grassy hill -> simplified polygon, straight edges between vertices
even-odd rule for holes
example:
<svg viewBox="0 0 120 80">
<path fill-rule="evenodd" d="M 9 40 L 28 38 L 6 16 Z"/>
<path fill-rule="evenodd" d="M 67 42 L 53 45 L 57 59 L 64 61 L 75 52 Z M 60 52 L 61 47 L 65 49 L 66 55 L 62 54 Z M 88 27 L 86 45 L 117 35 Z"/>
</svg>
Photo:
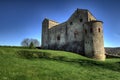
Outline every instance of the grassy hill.
<svg viewBox="0 0 120 80">
<path fill-rule="evenodd" d="M 118 58 L 112 58 L 106 59 L 106 61 L 105 62 L 97 61 L 81 56 L 70 52 L 60 51 L 46 50 L 32 49 L 18 48 L 0 47 L 0 80 L 120 80 L 120 59 Z"/>
</svg>

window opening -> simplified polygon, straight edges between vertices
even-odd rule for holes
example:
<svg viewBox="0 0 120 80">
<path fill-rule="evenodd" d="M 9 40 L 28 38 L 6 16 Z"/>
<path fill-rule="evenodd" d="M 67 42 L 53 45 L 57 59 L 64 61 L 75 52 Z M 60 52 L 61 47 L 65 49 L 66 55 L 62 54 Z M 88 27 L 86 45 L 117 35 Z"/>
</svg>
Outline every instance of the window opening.
<svg viewBox="0 0 120 80">
<path fill-rule="evenodd" d="M 57 38 L 57 40 L 60 40 L 60 35 L 58 35 Z"/>
<path fill-rule="evenodd" d="M 91 29 L 90 27 L 90 33 L 94 32 L 93 31 L 92 27 Z"/>
<path fill-rule="evenodd" d="M 73 25 L 73 22 L 70 22 L 70 25 Z"/>
<path fill-rule="evenodd" d="M 100 32 L 100 28 L 98 28 L 98 32 Z"/>
<path fill-rule="evenodd" d="M 80 19 L 80 22 L 83 22 L 83 19 Z"/>
</svg>

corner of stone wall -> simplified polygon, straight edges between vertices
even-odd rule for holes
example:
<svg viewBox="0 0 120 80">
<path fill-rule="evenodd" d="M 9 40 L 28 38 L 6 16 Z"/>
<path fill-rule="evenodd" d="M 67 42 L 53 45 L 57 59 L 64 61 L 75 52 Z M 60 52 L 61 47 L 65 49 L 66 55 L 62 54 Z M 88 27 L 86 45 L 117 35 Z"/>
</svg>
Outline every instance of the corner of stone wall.
<svg viewBox="0 0 120 80">
<path fill-rule="evenodd" d="M 106 55 L 104 54 L 95 54 L 93 57 L 93 59 L 100 60 L 101 61 L 105 61 L 106 57 Z"/>
</svg>

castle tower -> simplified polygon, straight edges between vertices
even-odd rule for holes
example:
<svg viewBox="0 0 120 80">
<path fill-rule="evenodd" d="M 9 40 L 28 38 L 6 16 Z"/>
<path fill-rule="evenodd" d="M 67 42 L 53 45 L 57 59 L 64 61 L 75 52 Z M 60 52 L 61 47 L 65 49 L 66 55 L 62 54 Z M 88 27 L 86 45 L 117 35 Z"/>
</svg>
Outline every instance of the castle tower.
<svg viewBox="0 0 120 80">
<path fill-rule="evenodd" d="M 48 24 L 49 26 L 48 22 L 50 22 L 46 19 L 44 19 L 42 23 L 42 48 L 48 48 Z"/>
<path fill-rule="evenodd" d="M 84 25 L 84 45 L 85 55 L 89 57 L 90 57 L 100 60 L 105 60 L 105 54 L 104 45 L 103 36 L 103 32 L 102 23 L 104 22 L 95 20 L 94 21 L 86 22 Z"/>
<path fill-rule="evenodd" d="M 42 40 L 41 38 L 42 42 L 42 48 L 46 49 L 49 48 L 49 29 L 56 25 L 60 24 L 59 23 L 52 20 L 50 20 L 46 18 L 45 18 L 42 23 Z"/>
</svg>

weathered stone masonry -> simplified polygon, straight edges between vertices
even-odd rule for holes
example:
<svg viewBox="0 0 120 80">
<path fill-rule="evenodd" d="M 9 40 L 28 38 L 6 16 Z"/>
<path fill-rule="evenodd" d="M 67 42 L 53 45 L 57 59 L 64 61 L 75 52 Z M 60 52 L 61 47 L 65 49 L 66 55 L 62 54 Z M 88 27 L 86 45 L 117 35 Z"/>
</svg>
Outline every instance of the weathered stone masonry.
<svg viewBox="0 0 120 80">
<path fill-rule="evenodd" d="M 70 51 L 79 53 L 86 56 L 102 60 L 106 59 L 105 58 L 104 44 L 103 37 L 103 32 L 102 23 L 104 22 L 100 21 L 96 20 L 96 19 L 88 10 L 84 9 L 77 9 L 66 22 L 61 23 L 61 24 L 52 20 L 45 18 L 42 23 L 42 48 L 47 49 L 56 49 Z"/>
</svg>

